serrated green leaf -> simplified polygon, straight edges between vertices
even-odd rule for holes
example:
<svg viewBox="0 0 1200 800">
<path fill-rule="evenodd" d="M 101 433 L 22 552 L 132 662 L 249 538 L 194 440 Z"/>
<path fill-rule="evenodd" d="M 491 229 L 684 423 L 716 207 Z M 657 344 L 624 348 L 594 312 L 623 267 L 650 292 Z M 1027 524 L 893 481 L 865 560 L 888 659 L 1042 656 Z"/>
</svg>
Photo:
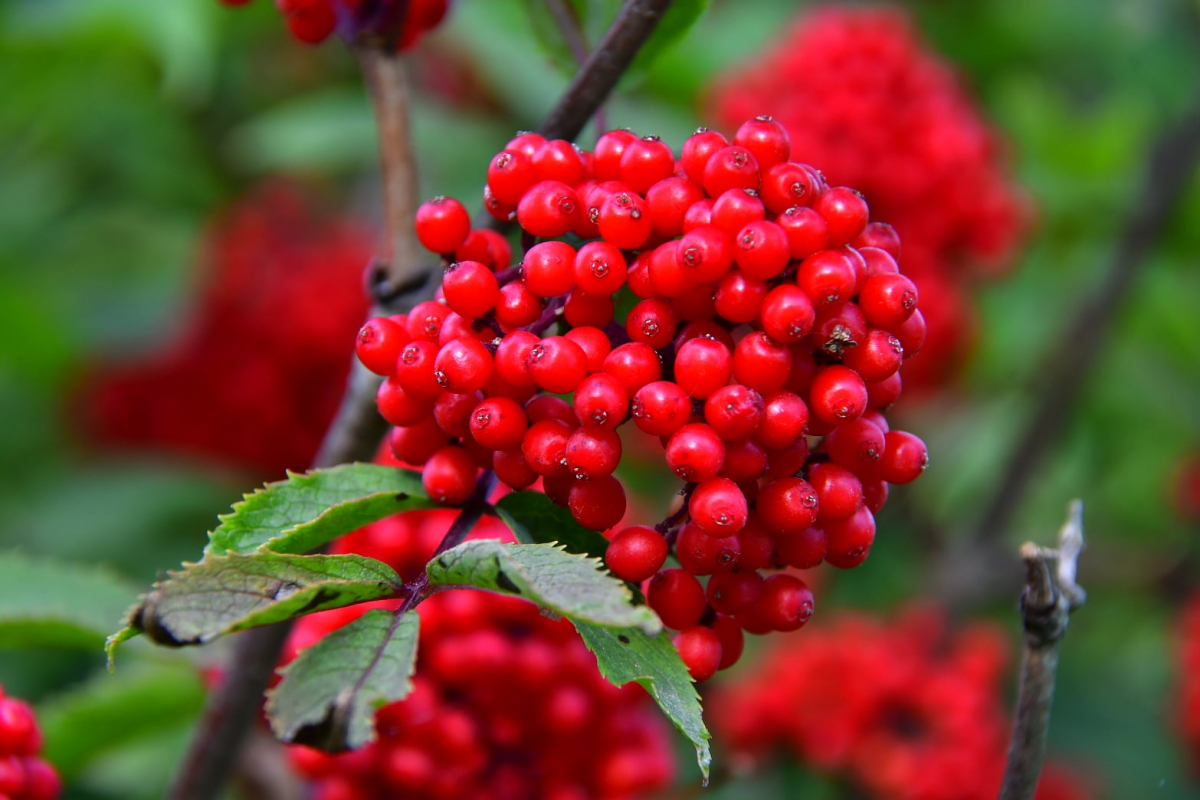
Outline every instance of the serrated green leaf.
<svg viewBox="0 0 1200 800">
<path fill-rule="evenodd" d="M 13 553 L 0 554 L 0 648 L 65 647 L 96 648 L 114 624 L 128 608 L 137 591 L 135 585 L 101 567 L 70 564 Z"/>
<path fill-rule="evenodd" d="M 347 625 L 332 632 L 304 651 L 282 671 L 283 681 L 268 693 L 266 709 L 272 729 L 282 741 L 300 743 L 333 752 L 360 747 L 375 739 L 374 716 L 377 707 L 404 698 L 411 688 L 410 678 L 414 671 L 419 631 L 419 616 L 414 613 L 397 614 L 384 610 L 372 610 Z"/>
<path fill-rule="evenodd" d="M 647 607 L 632 605 L 630 592 L 623 583 L 606 572 L 599 561 L 571 553 L 549 544 L 511 545 L 494 540 L 477 540 L 464 543 L 440 555 L 426 566 L 431 586 L 464 586 L 523 597 L 554 613 L 600 626 L 623 628 L 637 627 L 651 634 L 659 632 L 662 627 L 657 615 Z"/>
<path fill-rule="evenodd" d="M 45 738 L 45 757 L 53 764 L 65 780 L 69 781 L 96 758 L 133 741 L 173 728 L 194 718 L 203 706 L 205 693 L 201 676 L 192 663 L 139 663 L 116 675 L 100 674 L 39 706 L 38 711 Z"/>
<path fill-rule="evenodd" d="M 300 474 L 290 473 L 286 480 L 268 484 L 234 505 L 231 513 L 222 516 L 220 526 L 210 533 L 206 556 L 267 550 L 278 553 L 303 553 L 311 551 L 344 534 L 370 523 L 401 512 L 434 507 L 425 495 L 419 473 L 386 466 L 356 463 Z"/>
<path fill-rule="evenodd" d="M 698 695 L 686 667 L 665 632 L 651 637 L 639 629 L 615 630 L 572 620 L 588 648 L 595 654 L 600 672 L 611 683 L 618 686 L 634 681 L 643 686 L 673 723 L 696 748 L 698 763 L 707 786 L 711 762 L 710 735 L 704 724 Z"/>
<path fill-rule="evenodd" d="M 527 544 L 559 542 L 567 552 L 598 558 L 603 558 L 608 543 L 606 539 L 598 533 L 579 525 L 568 510 L 556 504 L 541 492 L 520 491 L 511 493 L 501 498 L 495 507 L 499 516 L 511 529 L 519 542 Z"/>
<path fill-rule="evenodd" d="M 109 654 L 121 642 L 142 631 L 158 644 L 174 646 L 205 643 L 226 634 L 281 621 L 310 613 L 395 596 L 402 588 L 402 580 L 387 564 L 357 555 L 288 555 L 260 553 L 251 555 L 217 556 L 168 575 L 129 614 L 128 627 L 109 638 Z"/>
</svg>

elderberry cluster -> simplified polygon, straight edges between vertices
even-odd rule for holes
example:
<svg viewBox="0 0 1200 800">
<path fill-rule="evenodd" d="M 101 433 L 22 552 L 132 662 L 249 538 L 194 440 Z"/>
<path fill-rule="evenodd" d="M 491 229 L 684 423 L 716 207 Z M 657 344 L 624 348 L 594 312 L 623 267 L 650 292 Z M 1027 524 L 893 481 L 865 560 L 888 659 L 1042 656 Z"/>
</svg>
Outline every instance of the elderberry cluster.
<svg viewBox="0 0 1200 800">
<path fill-rule="evenodd" d="M 969 295 L 974 276 L 1002 273 L 1030 218 L 1024 200 L 1006 176 L 1001 143 L 946 60 L 930 49 L 902 8 L 838 5 L 805 12 L 773 45 L 750 62 L 720 75 L 711 91 L 712 111 L 719 123 L 731 125 L 765 108 L 785 126 L 792 137 L 793 151 L 820 165 L 829 179 L 861 189 L 875 213 L 895 226 L 905 242 L 905 271 L 919 283 L 930 328 L 924 355 L 904 370 L 910 385 L 930 385 L 946 379 L 963 358 L 975 326 Z"/>
<path fill-rule="evenodd" d="M 435 594 L 416 608 L 421 620 L 418 662 L 411 693 L 403 700 L 383 707 L 376 713 L 377 741 L 354 752 L 331 756 L 303 747 L 290 748 L 296 770 L 315 784 L 317 800 L 365 800 L 402 796 L 413 800 L 474 797 L 502 800 L 646 797 L 668 787 L 675 771 L 669 729 L 647 694 L 634 683 L 617 689 L 600 675 L 594 658 L 567 619 L 550 620 L 529 601 L 476 591 L 450 591 Z M 449 509 L 407 513 L 373 524 L 338 541 L 337 552 L 355 552 L 388 562 L 407 578 L 420 571 L 457 514 Z M 395 607 L 394 602 L 357 606 L 301 617 L 290 641 L 289 657 L 374 606 Z M 471 536 L 512 540 L 509 530 L 496 519 L 483 518 Z"/>
<path fill-rule="evenodd" d="M 822 773 L 851 780 L 863 797 L 885 800 L 990 800 L 996 797 L 1003 776 L 1010 725 L 1004 710 L 1004 677 L 1009 655 L 1005 636 L 992 626 L 978 624 L 953 630 L 940 612 L 927 608 L 909 608 L 891 618 L 849 614 L 811 627 L 804 637 L 786 639 L 763 653 L 757 663 L 740 673 L 736 681 L 718 686 L 706 699 L 715 736 L 734 752 L 730 757 L 752 766 L 778 750 Z M 1047 762 L 1035 800 L 1085 800 L 1096 795 L 1087 783 L 1059 763 Z"/>
<path fill-rule="evenodd" d="M 318 45 L 336 31 L 353 42 L 364 36 L 375 37 L 385 36 L 393 37 L 397 48 L 403 50 L 412 47 L 424 33 L 440 24 L 448 9 L 449 0 L 275 0 L 275 4 L 283 16 L 290 35 L 299 42 Z M 234 6 L 246 5 L 252 0 L 219 0 L 224 4 Z"/>
<path fill-rule="evenodd" d="M 42 747 L 42 736 L 32 708 L 21 700 L 6 696 L 0 686 L 0 798 L 7 800 L 54 800 L 59 797 L 61 790 L 60 780 L 52 766 L 39 757 Z"/>
<path fill-rule="evenodd" d="M 202 248 L 203 281 L 194 311 L 174 340 L 129 362 L 105 361 L 91 365 L 75 396 L 71 421 L 87 441 L 108 446 L 154 448 L 233 465 L 273 479 L 288 469 L 306 469 L 337 409 L 349 366 L 341 343 L 359 326 L 368 309 L 359 278 L 371 255 L 369 231 L 356 222 L 323 214 L 294 184 L 276 181 L 257 188 L 224 211 L 209 227 Z"/>
<path fill-rule="evenodd" d="M 499 219 L 516 219 L 528 244 L 518 268 L 498 269 L 508 260 L 496 237 L 472 229 L 466 209 L 456 199 L 436 198 L 418 209 L 415 232 L 426 247 L 448 260 L 439 300 L 422 303 L 405 316 L 371 319 L 358 335 L 358 356 L 369 369 L 388 377 L 378 392 L 378 409 L 396 429 L 391 440 L 398 459 L 423 466 L 424 486 L 432 498 L 450 505 L 467 499 L 479 468 L 489 469 L 514 490 L 540 485 L 584 527 L 607 531 L 626 515 L 625 489 L 613 473 L 622 459 L 622 424 L 661 441 L 667 467 L 684 482 L 685 506 L 655 528 L 634 526 L 615 533 L 605 558 L 612 573 L 629 582 L 649 581 L 647 600 L 668 627 L 681 631 L 675 642 L 695 678 L 703 679 L 738 659 L 743 629 L 757 634 L 798 629 L 812 613 L 812 594 L 802 580 L 784 571 L 765 577 L 758 571 L 829 564 L 849 569 L 866 559 L 889 484 L 916 480 L 928 462 L 925 446 L 915 435 L 890 429 L 882 413 L 900 395 L 902 362 L 920 349 L 925 332 L 916 285 L 899 270 L 900 242 L 890 225 L 869 221 L 868 205 L 853 188 L 827 186 L 817 169 L 791 161 L 788 133 L 777 121 L 762 116 L 743 123 L 731 142 L 717 131 L 701 130 L 687 140 L 678 158 L 664 141 L 623 131 L 604 133 L 592 153 L 527 132 L 512 140 L 489 165 L 485 204 Z M 614 295 L 638 301 L 617 319 Z M 681 568 L 662 569 L 672 550 Z"/>
</svg>

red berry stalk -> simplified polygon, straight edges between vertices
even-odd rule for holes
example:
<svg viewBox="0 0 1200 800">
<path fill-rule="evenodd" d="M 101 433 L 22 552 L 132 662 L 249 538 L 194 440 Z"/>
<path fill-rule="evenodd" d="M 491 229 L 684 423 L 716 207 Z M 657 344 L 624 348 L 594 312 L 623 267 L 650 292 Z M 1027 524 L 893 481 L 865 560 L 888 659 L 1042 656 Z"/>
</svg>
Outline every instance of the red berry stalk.
<svg viewBox="0 0 1200 800">
<path fill-rule="evenodd" d="M 644 797 L 664 790 L 675 772 L 669 731 L 647 695 L 635 683 L 617 689 L 600 676 L 594 658 L 567 620 L 549 620 L 527 601 L 474 591 L 441 592 L 418 606 L 421 622 L 418 664 L 412 692 L 403 700 L 381 708 L 376 714 L 377 741 L 357 751 L 333 757 L 301 746 L 291 748 L 293 766 L 314 784 L 320 800 L 361 800 L 399 796 L 415 798 L 527 798 Z M 367 527 L 338 541 L 338 552 L 356 552 L 388 562 L 406 579 L 420 573 L 457 514 L 447 510 L 403 514 Z M 307 616 L 299 621 L 290 640 L 287 658 L 372 607 L 385 604 L 370 604 Z M 485 518 L 471 535 L 511 540 L 511 535 L 499 520 Z"/>
<path fill-rule="evenodd" d="M 156 449 L 233 464 L 273 479 L 287 470 L 307 467 L 336 411 L 349 367 L 339 343 L 368 313 L 359 278 L 371 255 L 369 231 L 352 221 L 321 216 L 293 185 L 274 183 L 253 192 L 222 214 L 205 236 L 205 277 L 195 311 L 177 340 L 134 362 L 97 364 L 83 383 L 73 416 L 86 439 L 106 445 Z"/>
<path fill-rule="evenodd" d="M 0 798 L 7 800 L 54 800 L 60 796 L 61 784 L 58 776 L 51 765 L 39 757 L 42 747 L 42 735 L 31 707 L 21 700 L 6 696 L 0 686 Z"/>
<path fill-rule="evenodd" d="M 742 671 L 737 681 L 717 687 L 706 699 L 715 734 L 745 762 L 756 764 L 778 750 L 822 773 L 850 779 L 869 797 L 893 800 L 992 800 L 1000 787 L 1010 726 L 1004 712 L 1004 674 L 1009 656 L 1007 642 L 998 630 L 985 624 L 950 630 L 941 613 L 927 609 L 910 609 L 892 619 L 847 615 L 772 647 L 751 669 Z M 1038 788 L 1037 800 L 1082 800 L 1094 795 L 1085 782 L 1060 766 L 1049 765 Z"/>
<path fill-rule="evenodd" d="M 816 168 L 789 161 L 789 135 L 780 124 L 766 117 L 747 120 L 730 140 L 704 129 L 687 140 L 678 157 L 663 141 L 622 131 L 605 133 L 592 153 L 527 132 L 510 141 L 489 165 L 485 201 L 492 215 L 517 222 L 528 241 L 519 269 L 506 269 L 510 253 L 496 235 L 472 230 L 466 210 L 457 200 L 436 197 L 418 211 L 415 231 L 423 244 L 447 262 L 440 296 L 400 317 L 371 320 L 359 334 L 358 355 L 368 368 L 387 378 L 377 396 L 380 413 L 395 427 L 391 445 L 400 460 L 422 465 L 429 496 L 448 504 L 463 502 L 480 469 L 489 469 L 514 490 L 539 485 L 584 527 L 608 531 L 626 514 L 625 488 L 614 475 L 624 452 L 619 426 L 661 442 L 666 467 L 684 482 L 685 504 L 668 521 L 616 531 L 606 556 L 610 570 L 627 581 L 650 580 L 646 598 L 668 626 L 679 631 L 677 645 L 694 677 L 702 679 L 737 660 L 744 630 L 757 634 L 798 629 L 813 612 L 812 592 L 787 568 L 853 567 L 865 560 L 875 535 L 874 515 L 885 503 L 889 484 L 914 481 L 927 465 L 926 447 L 912 434 L 890 430 L 883 412 L 901 393 L 900 366 L 923 345 L 925 330 L 915 283 L 899 271 L 900 242 L 891 227 L 871 221 L 867 204 L 856 190 L 827 186 Z M 629 291 L 638 301 L 624 319 L 615 319 L 613 295 Z M 680 567 L 663 569 L 671 553 Z"/>
<path fill-rule="evenodd" d="M 929 49 L 903 10 L 889 7 L 828 7 L 804 13 L 768 52 L 718 78 L 712 92 L 712 112 L 721 125 L 733 125 L 750 115 L 770 113 L 789 130 L 793 153 L 820 166 L 829 180 L 861 189 L 875 213 L 892 224 L 905 243 L 905 271 L 918 280 L 929 333 L 924 355 L 905 369 L 905 375 L 924 385 L 946 379 L 961 361 L 974 329 L 974 314 L 968 298 L 973 275 L 997 275 L 1006 269 L 1029 221 L 1026 199 L 1007 180 L 1001 143 L 958 80 L 951 65 Z"/>
</svg>

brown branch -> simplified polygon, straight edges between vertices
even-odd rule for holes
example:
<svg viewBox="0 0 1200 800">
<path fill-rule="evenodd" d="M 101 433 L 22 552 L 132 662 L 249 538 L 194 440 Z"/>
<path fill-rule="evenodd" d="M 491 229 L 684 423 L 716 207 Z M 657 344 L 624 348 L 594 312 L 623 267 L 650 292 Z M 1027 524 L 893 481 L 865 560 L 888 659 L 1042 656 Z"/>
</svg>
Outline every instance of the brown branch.
<svg viewBox="0 0 1200 800">
<path fill-rule="evenodd" d="M 548 138 L 575 139 L 587 121 L 606 100 L 643 45 L 650 36 L 670 5 L 672 0 L 626 0 L 615 20 L 570 84 L 562 97 L 538 129 L 539 133 Z"/>
<path fill-rule="evenodd" d="M 397 56 L 359 50 L 376 109 L 384 180 L 385 222 L 391 249 L 371 283 L 377 306 L 373 313 L 398 313 L 429 295 L 435 269 L 419 258 L 412 222 L 416 207 L 416 183 L 407 115 L 408 90 L 404 69 Z M 231 773 L 291 628 L 289 622 L 248 631 L 234 638 L 227 678 L 212 695 L 167 797 L 171 800 L 211 800 L 218 795 Z M 616 20 L 539 130 L 550 138 L 574 138 L 611 91 L 653 29 L 671 0 L 627 0 Z M 380 380 L 359 366 L 356 361 L 338 412 L 312 465 L 321 468 L 371 458 L 388 427 L 375 410 L 375 396 Z"/>
<path fill-rule="evenodd" d="M 1069 505 L 1068 518 L 1061 531 L 1058 549 L 1040 547 L 1028 542 L 1020 549 L 1027 571 L 1025 588 L 1021 597 L 1021 609 L 1024 632 L 1024 645 L 1018 701 L 1007 764 L 998 800 L 1031 800 L 1036 790 L 1046 750 L 1050 713 L 1054 693 L 1059 643 L 1065 634 L 1070 613 L 1084 603 L 1086 595 L 1076 582 L 1077 560 L 1083 546 L 1082 501 L 1076 500 Z"/>
<path fill-rule="evenodd" d="M 1138 198 L 1133 205 L 1130 219 L 1100 283 L 1076 310 L 1072 320 L 1056 339 L 1057 344 L 1036 373 L 1042 379 L 1028 391 L 1039 400 L 1016 441 L 973 530 L 944 549 L 935 572 L 935 593 L 951 605 L 962 605 L 980 597 L 995 595 L 1016 573 L 1017 567 L 1000 542 L 1067 423 L 1092 369 L 1097 365 L 1113 323 L 1130 294 L 1135 277 L 1147 260 L 1200 164 L 1200 104 L 1159 136 L 1149 152 Z"/>
</svg>

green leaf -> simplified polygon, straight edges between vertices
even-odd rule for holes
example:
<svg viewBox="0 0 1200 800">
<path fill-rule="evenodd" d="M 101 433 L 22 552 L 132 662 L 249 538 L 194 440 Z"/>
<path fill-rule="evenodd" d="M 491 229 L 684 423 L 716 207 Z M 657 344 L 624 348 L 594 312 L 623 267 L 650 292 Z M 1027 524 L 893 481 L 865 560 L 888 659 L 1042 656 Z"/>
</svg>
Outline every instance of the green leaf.
<svg viewBox="0 0 1200 800">
<path fill-rule="evenodd" d="M 192 663 L 148 663 L 142 662 L 116 675 L 100 674 L 39 706 L 38 712 L 45 738 L 45 757 L 57 768 L 64 779 L 69 781 L 98 757 L 132 742 L 193 720 L 203 706 L 205 691 L 200 674 Z"/>
<path fill-rule="evenodd" d="M 703 15 L 708 8 L 710 0 L 673 0 L 651 35 L 639 51 L 626 74 L 628 76 L 640 76 L 648 70 L 657 58 L 681 40 Z"/>
<path fill-rule="evenodd" d="M 541 492 L 520 491 L 511 493 L 503 497 L 496 505 L 497 514 L 509 527 L 520 542 L 526 544 L 558 542 L 569 552 L 601 559 L 604 555 L 608 542 L 602 535 L 579 524 L 567 509 L 557 505 Z"/>
<path fill-rule="evenodd" d="M 464 543 L 442 554 L 428 564 L 427 573 L 431 585 L 472 587 L 523 597 L 557 614 L 596 625 L 617 628 L 638 627 L 653 635 L 661 630 L 661 621 L 648 607 L 631 605 L 631 593 L 624 584 L 604 571 L 600 562 L 547 544 L 510 545 L 494 540 L 477 540 Z"/>
<path fill-rule="evenodd" d="M 232 507 L 232 512 L 221 517 L 221 525 L 210 533 L 206 556 L 267 550 L 279 553 L 304 553 L 315 549 L 342 535 L 372 522 L 404 511 L 435 507 L 426 497 L 418 473 L 385 466 L 356 463 L 300 474 L 290 473 L 286 480 L 268 484 Z"/>
<path fill-rule="evenodd" d="M 109 655 L 118 643 L 142 631 L 158 644 L 177 646 L 206 643 L 222 635 L 323 610 L 392 597 L 402 590 L 402 580 L 387 564 L 357 555 L 287 555 L 263 553 L 251 555 L 216 556 L 198 564 L 187 564 L 183 571 L 171 572 L 167 580 L 159 582 L 129 614 L 127 628 L 109 638 Z"/>
<path fill-rule="evenodd" d="M 333 752 L 361 747 L 375 738 L 374 715 L 377 707 L 404 698 L 412 688 L 410 678 L 414 671 L 419 631 L 419 616 L 414 613 L 397 614 L 384 610 L 372 610 L 347 625 L 332 632 L 300 654 L 295 660 L 281 671 L 284 680 L 268 694 L 266 709 L 272 729 L 282 741 L 304 744 Z"/>
<path fill-rule="evenodd" d="M 710 735 L 704 724 L 698 695 L 688 671 L 665 632 L 653 637 L 636 628 L 615 630 L 572 620 L 587 646 L 596 656 L 600 673 L 617 687 L 633 680 L 646 689 L 666 715 L 696 748 L 698 762 L 706 785 L 712 758 L 708 742 Z"/>
<path fill-rule="evenodd" d="M 115 621 L 126 611 L 137 592 L 135 585 L 100 567 L 70 564 L 13 553 L 2 553 L 0 557 L 0 648 L 71 647 L 90 649 L 99 646 Z"/>
</svg>

